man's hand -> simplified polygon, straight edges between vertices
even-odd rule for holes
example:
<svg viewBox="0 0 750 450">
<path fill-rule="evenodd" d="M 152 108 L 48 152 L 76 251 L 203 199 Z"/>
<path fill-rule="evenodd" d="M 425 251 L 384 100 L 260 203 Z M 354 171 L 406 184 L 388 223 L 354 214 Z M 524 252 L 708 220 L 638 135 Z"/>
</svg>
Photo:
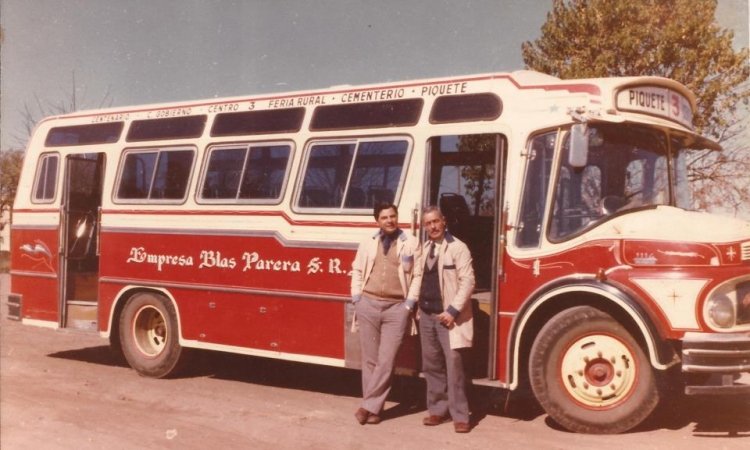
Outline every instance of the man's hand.
<svg viewBox="0 0 750 450">
<path fill-rule="evenodd" d="M 447 312 L 441 312 L 437 317 L 441 324 L 445 326 L 446 328 L 450 329 L 455 325 L 455 321 L 453 316 Z"/>
</svg>

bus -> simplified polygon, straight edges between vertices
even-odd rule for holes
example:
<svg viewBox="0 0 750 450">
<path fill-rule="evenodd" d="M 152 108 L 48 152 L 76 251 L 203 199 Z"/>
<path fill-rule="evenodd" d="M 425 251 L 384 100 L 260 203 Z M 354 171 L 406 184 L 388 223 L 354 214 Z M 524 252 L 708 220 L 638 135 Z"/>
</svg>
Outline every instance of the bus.
<svg viewBox="0 0 750 450">
<path fill-rule="evenodd" d="M 694 131 L 695 96 L 678 82 L 652 76 L 566 80 L 531 71 L 517 71 L 249 96 L 76 112 L 44 119 L 36 127 L 28 144 L 13 213 L 10 317 L 34 326 L 90 330 L 108 341 L 140 375 L 167 378 L 183 368 L 193 348 L 358 369 L 360 365 L 359 334 L 351 332 L 350 271 L 358 242 L 377 229 L 371 213 L 376 202 L 391 201 L 399 206 L 399 227 L 422 240 L 419 211 L 428 204 L 441 207 L 451 233 L 468 243 L 477 279 L 473 300 L 476 326 L 472 370 L 473 383 L 511 391 L 530 389 L 551 418 L 569 430 L 587 433 L 620 433 L 631 429 L 647 418 L 659 401 L 678 394 L 748 394 L 744 373 L 750 372 L 750 223 L 691 210 L 688 161 L 693 151 L 721 151 L 719 145 Z M 419 374 L 419 337 L 406 337 L 397 361 L 401 373 Z"/>
</svg>

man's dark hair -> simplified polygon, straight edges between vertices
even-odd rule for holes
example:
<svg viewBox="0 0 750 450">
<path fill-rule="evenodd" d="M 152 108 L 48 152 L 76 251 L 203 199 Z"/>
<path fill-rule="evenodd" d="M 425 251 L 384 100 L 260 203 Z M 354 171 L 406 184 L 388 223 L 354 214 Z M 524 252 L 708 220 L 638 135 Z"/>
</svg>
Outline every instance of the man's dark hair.
<svg viewBox="0 0 750 450">
<path fill-rule="evenodd" d="M 383 201 L 385 202 L 380 202 L 375 204 L 373 212 L 375 220 L 376 219 L 377 220 L 381 211 L 387 209 L 394 209 L 394 210 L 398 215 L 398 210 L 395 204 L 388 202 Z"/>
</svg>

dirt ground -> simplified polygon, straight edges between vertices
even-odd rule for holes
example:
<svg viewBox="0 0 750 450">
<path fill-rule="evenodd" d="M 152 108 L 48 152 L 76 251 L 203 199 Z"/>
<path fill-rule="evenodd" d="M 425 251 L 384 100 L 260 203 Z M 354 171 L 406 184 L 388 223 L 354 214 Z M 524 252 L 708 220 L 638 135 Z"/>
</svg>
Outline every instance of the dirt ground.
<svg viewBox="0 0 750 450">
<path fill-rule="evenodd" d="M 473 406 L 478 425 L 467 435 L 457 435 L 450 424 L 430 428 L 420 425 L 424 412 L 422 379 L 398 377 L 384 416 L 386 420 L 378 426 L 359 426 L 353 416 L 360 392 L 358 371 L 215 353 L 198 353 L 191 373 L 178 379 L 157 380 L 141 377 L 111 356 L 107 343 L 97 335 L 78 331 L 38 328 L 5 319 L 8 275 L 0 275 L 0 447 L 4 450 L 29 449 L 139 449 L 274 448 L 278 449 L 459 448 L 571 448 L 582 449 L 615 448 L 750 449 L 750 402 L 745 398 L 684 398 L 663 409 L 635 431 L 619 436 L 576 435 L 562 430 L 525 396 L 507 396 L 507 392 L 476 387 Z"/>
</svg>

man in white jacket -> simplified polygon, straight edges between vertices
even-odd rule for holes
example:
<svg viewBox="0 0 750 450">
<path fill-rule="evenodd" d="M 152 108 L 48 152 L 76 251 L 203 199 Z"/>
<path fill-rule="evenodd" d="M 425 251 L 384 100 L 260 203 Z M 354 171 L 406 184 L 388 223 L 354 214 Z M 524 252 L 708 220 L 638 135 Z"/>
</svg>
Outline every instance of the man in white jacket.
<svg viewBox="0 0 750 450">
<path fill-rule="evenodd" d="M 466 245 L 446 231 L 446 222 L 442 213 L 437 207 L 428 207 L 423 211 L 422 222 L 429 239 L 424 243 L 420 257 L 415 262 L 414 275 L 407 299 L 408 306 L 418 304 L 419 331 L 422 351 L 422 370 L 427 383 L 427 405 L 429 415 L 423 419 L 423 424 L 429 426 L 438 425 L 452 419 L 456 433 L 466 433 L 471 431 L 469 406 L 467 392 L 468 381 L 464 369 L 466 350 L 472 346 L 473 334 L 473 318 L 471 301 L 475 280 L 470 251 Z"/>
<path fill-rule="evenodd" d="M 360 407 L 354 414 L 360 424 L 376 424 L 381 422 L 380 414 L 390 389 L 395 360 L 410 319 L 410 309 L 406 307 L 405 300 L 411 277 L 416 240 L 398 228 L 398 213 L 395 204 L 385 203 L 374 206 L 374 215 L 380 230 L 360 244 L 352 266 L 351 293 L 359 328 L 362 357 L 362 379 L 363 399 Z"/>
</svg>

